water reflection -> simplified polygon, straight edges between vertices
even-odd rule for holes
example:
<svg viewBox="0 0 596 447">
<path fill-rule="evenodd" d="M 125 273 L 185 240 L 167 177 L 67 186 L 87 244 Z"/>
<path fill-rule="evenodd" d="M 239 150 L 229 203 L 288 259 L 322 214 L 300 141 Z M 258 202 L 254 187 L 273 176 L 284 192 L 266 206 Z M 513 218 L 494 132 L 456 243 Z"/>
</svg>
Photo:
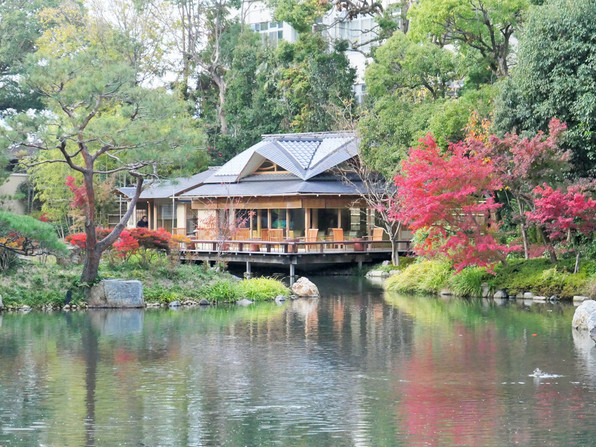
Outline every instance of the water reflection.
<svg viewBox="0 0 596 447">
<path fill-rule="evenodd" d="M 316 279 L 322 298 L 240 307 L 143 311 L 37 314 L 4 314 L 0 335 L 0 445 L 97 446 L 198 446 L 320 445 L 325 446 L 467 445 L 587 445 L 595 434 L 593 350 L 569 334 L 572 306 L 550 304 L 527 306 L 517 302 L 498 303 L 492 300 L 435 299 L 382 294 L 367 283 L 343 279 Z M 562 377 L 535 382 L 528 377 L 536 367 Z"/>
</svg>

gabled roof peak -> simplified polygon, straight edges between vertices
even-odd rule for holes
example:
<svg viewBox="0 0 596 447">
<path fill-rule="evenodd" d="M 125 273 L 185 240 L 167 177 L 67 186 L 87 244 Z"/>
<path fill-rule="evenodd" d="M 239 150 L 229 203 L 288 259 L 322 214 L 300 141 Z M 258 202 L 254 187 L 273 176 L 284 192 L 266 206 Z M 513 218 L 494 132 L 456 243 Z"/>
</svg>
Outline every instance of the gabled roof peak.
<svg viewBox="0 0 596 447">
<path fill-rule="evenodd" d="M 319 140 L 329 138 L 352 138 L 357 137 L 355 133 L 351 131 L 332 131 L 328 132 L 315 132 L 295 133 L 273 134 L 263 134 L 262 136 L 263 140 L 278 140 L 276 141 L 285 140 L 293 141 L 302 140 Z"/>
</svg>

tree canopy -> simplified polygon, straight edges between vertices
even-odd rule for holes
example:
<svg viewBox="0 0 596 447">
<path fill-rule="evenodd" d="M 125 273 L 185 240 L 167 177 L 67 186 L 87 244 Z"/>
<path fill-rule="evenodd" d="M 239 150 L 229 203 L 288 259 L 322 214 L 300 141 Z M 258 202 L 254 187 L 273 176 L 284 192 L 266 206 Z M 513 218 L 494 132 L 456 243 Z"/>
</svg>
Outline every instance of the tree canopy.
<svg viewBox="0 0 596 447">
<path fill-rule="evenodd" d="M 596 4 L 589 0 L 550 0 L 542 6 L 532 8 L 522 33 L 519 37 L 518 64 L 509 80 L 503 84 L 496 112 L 496 127 L 502 133 L 513 131 L 533 133 L 539 130 L 546 131 L 551 117 L 556 117 L 567 124 L 568 130 L 564 147 L 572 150 L 576 173 L 580 175 L 593 175 L 596 168 L 596 80 L 593 73 L 596 62 Z"/>
</svg>

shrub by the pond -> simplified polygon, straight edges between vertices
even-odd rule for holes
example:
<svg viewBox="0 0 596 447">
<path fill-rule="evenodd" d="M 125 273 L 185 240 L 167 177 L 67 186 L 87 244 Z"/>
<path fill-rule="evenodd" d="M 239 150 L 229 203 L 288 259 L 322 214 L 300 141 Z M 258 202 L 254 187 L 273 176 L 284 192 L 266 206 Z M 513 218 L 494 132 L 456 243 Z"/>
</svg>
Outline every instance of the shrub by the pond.
<svg viewBox="0 0 596 447">
<path fill-rule="evenodd" d="M 570 298 L 576 295 L 588 293 L 589 283 L 596 280 L 596 264 L 593 260 L 585 262 L 577 275 L 573 273 L 575 259 L 561 260 L 554 265 L 547 259 L 539 258 L 527 260 L 512 260 L 506 265 L 497 266 L 495 270 L 496 276 L 490 279 L 489 283 L 493 289 L 505 289 L 511 295 L 527 292 L 547 296 L 556 295 L 562 298 Z"/>
<path fill-rule="evenodd" d="M 235 281 L 228 280 L 218 281 L 205 287 L 201 290 L 203 298 L 204 298 L 212 302 L 235 302 L 241 298 L 239 288 Z"/>
<path fill-rule="evenodd" d="M 428 294 L 438 293 L 446 284 L 452 272 L 450 263 L 442 260 L 426 260 L 409 265 L 398 274 L 388 278 L 385 284 L 385 290 L 406 293 L 430 293 Z"/>
<path fill-rule="evenodd" d="M 482 284 L 488 280 L 492 275 L 486 272 L 487 271 L 483 268 L 472 266 L 461 270 L 458 274 L 454 274 L 449 277 L 447 286 L 452 293 L 459 296 L 482 296 Z"/>
<path fill-rule="evenodd" d="M 279 295 L 288 296 L 290 293 L 289 289 L 280 281 L 272 278 L 262 277 L 258 278 L 246 279 L 238 283 L 239 290 L 241 297 L 256 301 L 269 300 Z"/>
<path fill-rule="evenodd" d="M 525 292 L 531 292 L 536 295 L 550 296 L 555 295 L 566 300 L 576 295 L 585 295 L 595 297 L 596 289 L 596 261 L 585 261 L 579 273 L 573 274 L 574 259 L 567 259 L 554 264 L 544 258 L 527 260 L 513 259 L 506 264 L 497 265 L 494 270 L 495 275 L 487 273 L 484 269 L 476 267 L 469 267 L 456 274 L 448 262 L 435 260 L 422 260 L 409 266 L 400 273 L 389 278 L 385 284 L 385 290 L 406 293 L 437 293 L 443 288 L 449 289 L 453 294 L 461 296 L 481 296 L 483 283 L 487 283 L 493 292 L 500 289 L 507 290 L 510 295 L 514 295 Z"/>
<path fill-rule="evenodd" d="M 234 302 L 244 298 L 254 301 L 259 301 L 272 300 L 278 295 L 289 295 L 289 290 L 281 281 L 271 278 L 264 278 L 257 278 L 247 279 L 240 281 L 234 281 L 228 280 L 216 282 L 205 287 L 201 291 L 202 297 L 213 302 Z"/>
</svg>

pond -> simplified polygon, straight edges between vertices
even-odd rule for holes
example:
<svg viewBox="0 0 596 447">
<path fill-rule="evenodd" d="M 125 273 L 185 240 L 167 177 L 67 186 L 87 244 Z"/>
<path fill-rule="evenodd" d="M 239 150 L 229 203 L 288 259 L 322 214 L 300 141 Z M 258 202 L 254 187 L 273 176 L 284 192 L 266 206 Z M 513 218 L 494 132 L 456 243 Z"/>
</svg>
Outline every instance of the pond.
<svg viewBox="0 0 596 447">
<path fill-rule="evenodd" d="M 314 278 L 322 293 L 320 300 L 299 300 L 246 307 L 222 307 L 199 309 L 57 313 L 2 314 L 0 318 L 0 446 L 415 446 L 592 445 L 596 435 L 596 352 L 593 341 L 573 336 L 570 325 L 574 310 L 573 305 L 411 297 L 387 295 L 362 279 L 344 278 Z M 531 377 L 536 367 L 550 375 Z"/>
</svg>

